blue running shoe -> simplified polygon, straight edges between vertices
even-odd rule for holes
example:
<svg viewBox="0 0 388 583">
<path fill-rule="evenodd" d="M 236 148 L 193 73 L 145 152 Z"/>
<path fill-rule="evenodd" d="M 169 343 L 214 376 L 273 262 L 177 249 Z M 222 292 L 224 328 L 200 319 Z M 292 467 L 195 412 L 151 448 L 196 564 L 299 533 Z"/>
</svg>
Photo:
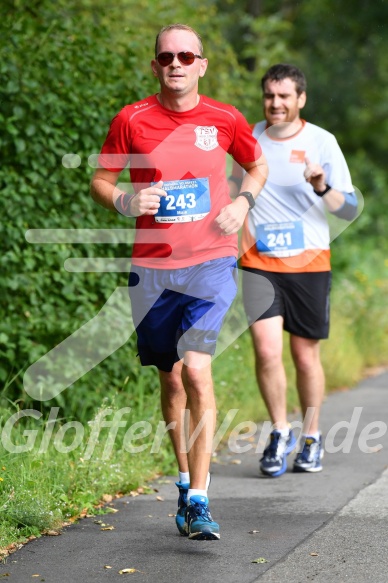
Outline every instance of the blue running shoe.
<svg viewBox="0 0 388 583">
<path fill-rule="evenodd" d="M 176 524 L 179 531 L 182 535 L 187 536 L 188 534 L 184 528 L 185 522 L 185 515 L 187 507 L 187 496 L 190 483 L 175 482 L 179 490 L 178 509 L 176 515 Z"/>
<path fill-rule="evenodd" d="M 186 510 L 186 517 L 185 528 L 189 538 L 195 540 L 220 540 L 219 525 L 215 522 L 213 520 L 208 507 L 208 498 L 206 497 L 197 495 L 190 498 L 190 502 Z"/>
<path fill-rule="evenodd" d="M 294 460 L 293 471 L 296 472 L 317 472 L 322 471 L 321 459 L 323 458 L 324 452 L 322 445 L 322 436 L 320 436 L 318 440 L 313 437 L 307 436 L 304 441 L 303 447 Z"/>
<path fill-rule="evenodd" d="M 283 474 L 287 468 L 287 462 L 286 458 L 295 448 L 297 441 L 291 428 L 287 437 L 283 437 L 279 431 L 275 430 L 270 433 L 270 442 L 263 452 L 263 456 L 260 461 L 260 471 L 266 475 L 273 477 L 277 477 Z"/>
</svg>

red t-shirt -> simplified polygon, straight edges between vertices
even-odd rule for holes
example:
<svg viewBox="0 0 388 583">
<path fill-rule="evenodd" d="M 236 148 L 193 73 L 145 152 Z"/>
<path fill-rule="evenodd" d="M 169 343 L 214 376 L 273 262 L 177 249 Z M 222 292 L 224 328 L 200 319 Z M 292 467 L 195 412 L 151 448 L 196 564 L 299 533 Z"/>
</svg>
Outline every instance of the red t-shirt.
<svg viewBox="0 0 388 583">
<path fill-rule="evenodd" d="M 99 158 L 99 166 L 118 173 L 129 164 L 132 186 L 136 192 L 159 180 L 170 181 L 207 177 L 210 191 L 210 211 L 202 220 L 179 223 L 156 223 L 154 216 L 140 216 L 136 222 L 136 235 L 132 259 L 134 265 L 165 269 L 186 267 L 221 257 L 237 256 L 237 235 L 222 236 L 219 228 L 215 221 L 222 208 L 231 203 L 226 173 L 226 153 L 230 154 L 240 164 L 252 162 L 261 157 L 261 149 L 244 117 L 235 107 L 201 96 L 197 107 L 185 112 L 177 112 L 166 109 L 159 102 L 155 94 L 141 101 L 124 107 L 113 119 Z"/>
</svg>

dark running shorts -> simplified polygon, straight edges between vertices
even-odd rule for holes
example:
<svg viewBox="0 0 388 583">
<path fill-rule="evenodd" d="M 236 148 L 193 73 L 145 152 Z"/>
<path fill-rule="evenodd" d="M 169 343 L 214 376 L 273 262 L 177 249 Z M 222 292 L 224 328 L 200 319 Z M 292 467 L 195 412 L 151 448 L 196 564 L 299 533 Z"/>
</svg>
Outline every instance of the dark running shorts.
<svg viewBox="0 0 388 583">
<path fill-rule="evenodd" d="M 187 350 L 215 354 L 216 342 L 224 318 L 237 292 L 237 265 L 234 256 L 212 260 L 186 268 L 165 270 L 132 266 L 129 278 L 129 294 L 131 299 L 132 315 L 138 338 L 138 349 L 141 365 L 154 365 L 162 371 L 170 372 L 175 362 L 181 359 Z"/>
<path fill-rule="evenodd" d="M 331 272 L 287 273 L 278 273 L 243 267 L 243 290 L 244 306 L 249 324 L 259 320 L 266 319 L 277 316 L 282 316 L 284 321 L 283 329 L 294 335 L 311 339 L 324 339 L 329 337 L 329 319 L 330 305 L 329 300 L 331 285 Z"/>
</svg>

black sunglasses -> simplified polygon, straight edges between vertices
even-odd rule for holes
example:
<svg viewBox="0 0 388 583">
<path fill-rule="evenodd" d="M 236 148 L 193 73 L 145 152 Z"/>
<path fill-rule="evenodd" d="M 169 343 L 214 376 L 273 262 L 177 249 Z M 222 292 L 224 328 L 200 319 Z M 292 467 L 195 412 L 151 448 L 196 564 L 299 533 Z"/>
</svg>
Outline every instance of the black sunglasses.
<svg viewBox="0 0 388 583">
<path fill-rule="evenodd" d="M 176 55 L 180 63 L 184 65 L 190 65 L 194 63 L 195 58 L 203 59 L 201 56 L 188 51 L 182 51 L 176 54 L 171 52 L 162 52 L 158 54 L 156 58 L 159 64 L 163 67 L 170 65 L 173 61 Z"/>
</svg>

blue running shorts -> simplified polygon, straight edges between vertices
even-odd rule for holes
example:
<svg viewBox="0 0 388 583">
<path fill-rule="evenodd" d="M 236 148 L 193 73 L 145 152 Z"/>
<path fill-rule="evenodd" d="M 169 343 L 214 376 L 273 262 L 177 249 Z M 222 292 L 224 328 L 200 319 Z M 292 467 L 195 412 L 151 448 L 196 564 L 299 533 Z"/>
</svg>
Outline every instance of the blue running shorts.
<svg viewBox="0 0 388 583">
<path fill-rule="evenodd" d="M 139 356 L 142 365 L 155 365 L 159 370 L 170 372 L 174 364 L 181 359 L 186 351 L 204 352 L 213 355 L 215 351 L 217 338 L 224 318 L 236 295 L 238 271 L 235 257 L 227 257 L 208 261 L 189 267 L 177 269 L 151 269 L 133 265 L 129 277 L 129 292 L 132 308 L 132 316 L 137 331 Z"/>
</svg>

